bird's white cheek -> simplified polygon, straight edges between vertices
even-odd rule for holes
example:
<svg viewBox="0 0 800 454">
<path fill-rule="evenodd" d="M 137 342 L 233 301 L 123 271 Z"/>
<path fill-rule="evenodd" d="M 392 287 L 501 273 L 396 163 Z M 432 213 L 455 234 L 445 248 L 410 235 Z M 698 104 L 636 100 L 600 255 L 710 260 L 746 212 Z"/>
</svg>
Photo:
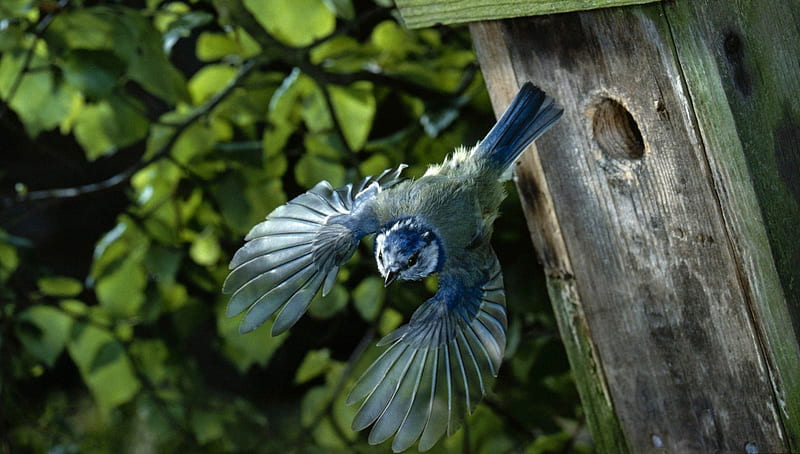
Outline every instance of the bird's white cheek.
<svg viewBox="0 0 800 454">
<path fill-rule="evenodd" d="M 382 276 L 385 276 L 385 266 L 382 259 L 383 258 L 381 253 L 383 249 L 384 241 L 385 239 L 383 235 L 379 235 L 376 239 L 375 248 L 375 260 L 379 271 Z"/>
</svg>

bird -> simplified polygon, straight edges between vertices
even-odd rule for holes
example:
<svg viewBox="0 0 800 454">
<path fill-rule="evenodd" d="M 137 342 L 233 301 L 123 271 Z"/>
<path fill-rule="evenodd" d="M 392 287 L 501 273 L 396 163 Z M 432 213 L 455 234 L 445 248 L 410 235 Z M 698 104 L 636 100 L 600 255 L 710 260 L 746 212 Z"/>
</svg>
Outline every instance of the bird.
<svg viewBox="0 0 800 454">
<path fill-rule="evenodd" d="M 380 444 L 393 437 L 392 450 L 400 453 L 417 443 L 420 451 L 431 449 L 445 433 L 452 435 L 488 392 L 502 364 L 506 341 L 507 318 L 502 270 L 490 243 L 494 222 L 506 193 L 503 183 L 510 178 L 514 164 L 529 145 L 558 121 L 564 109 L 531 82 L 525 83 L 488 134 L 473 147 L 459 147 L 441 163 L 429 166 L 420 178 L 403 178 L 404 164 L 336 189 L 326 180 L 274 210 L 247 234 L 244 245 L 234 253 L 222 290 L 231 296 L 225 313 L 230 317 L 245 313 L 239 327 L 242 334 L 253 330 L 274 316 L 271 335 L 286 332 L 301 318 L 320 289 L 323 297 L 333 288 L 340 267 L 352 256 L 362 238 L 374 234 L 374 259 L 386 286 L 396 281 L 418 281 L 434 274 L 439 279 L 437 292 L 417 308 L 406 324 L 391 332 L 376 344 L 385 349 L 354 384 L 345 402 L 349 405 L 361 403 L 351 426 L 356 431 L 372 426 L 368 438 L 370 444 Z"/>
</svg>

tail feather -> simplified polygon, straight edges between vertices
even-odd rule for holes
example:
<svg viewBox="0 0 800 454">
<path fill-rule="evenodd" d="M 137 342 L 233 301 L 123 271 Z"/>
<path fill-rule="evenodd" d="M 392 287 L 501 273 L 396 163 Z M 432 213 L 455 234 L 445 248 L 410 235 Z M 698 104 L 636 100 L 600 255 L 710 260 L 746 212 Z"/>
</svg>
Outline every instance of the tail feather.
<svg viewBox="0 0 800 454">
<path fill-rule="evenodd" d="M 563 108 L 556 104 L 554 100 L 530 82 L 526 82 L 496 124 L 479 144 L 474 156 L 479 159 L 486 159 L 502 173 L 515 162 L 528 145 L 558 121 L 563 112 Z"/>
</svg>

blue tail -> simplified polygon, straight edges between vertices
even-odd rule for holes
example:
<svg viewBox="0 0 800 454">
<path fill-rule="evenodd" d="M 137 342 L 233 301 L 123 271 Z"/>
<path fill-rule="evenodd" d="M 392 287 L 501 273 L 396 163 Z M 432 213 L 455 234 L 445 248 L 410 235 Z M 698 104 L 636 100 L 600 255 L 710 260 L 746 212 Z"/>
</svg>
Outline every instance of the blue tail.
<svg viewBox="0 0 800 454">
<path fill-rule="evenodd" d="M 526 82 L 496 124 L 479 144 L 474 156 L 478 159 L 488 159 L 501 173 L 515 162 L 527 146 L 554 124 L 562 115 L 563 109 L 555 103 L 553 99 L 531 83 Z"/>
</svg>

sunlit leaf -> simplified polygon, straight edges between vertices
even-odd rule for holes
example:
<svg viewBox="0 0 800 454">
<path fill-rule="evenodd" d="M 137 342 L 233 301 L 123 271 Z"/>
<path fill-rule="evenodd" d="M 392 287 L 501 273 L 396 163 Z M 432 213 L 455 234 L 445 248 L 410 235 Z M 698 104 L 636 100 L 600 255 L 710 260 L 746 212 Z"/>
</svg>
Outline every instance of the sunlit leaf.
<svg viewBox="0 0 800 454">
<path fill-rule="evenodd" d="M 353 292 L 353 299 L 355 307 L 364 320 L 371 321 L 377 317 L 383 304 L 384 296 L 384 282 L 378 277 L 372 276 L 366 278 L 360 282 Z"/>
<path fill-rule="evenodd" d="M 27 322 L 37 327 L 36 332 L 18 326 L 17 334 L 27 352 L 43 362 L 49 367 L 53 367 L 57 359 L 65 347 L 70 335 L 72 324 L 72 318 L 57 308 L 49 306 L 34 306 L 21 313 L 17 319 L 21 322 Z"/>
<path fill-rule="evenodd" d="M 330 352 L 329 348 L 309 351 L 295 373 L 295 383 L 302 384 L 322 374 L 331 363 Z"/>
<path fill-rule="evenodd" d="M 302 46 L 310 44 L 315 40 L 323 37 L 333 32 L 336 22 L 333 12 L 320 0 L 272 0 L 268 1 L 256 0 L 243 0 L 244 4 L 253 14 L 258 21 L 266 30 L 285 43 L 292 46 Z"/>
<path fill-rule="evenodd" d="M 378 331 L 381 336 L 384 336 L 395 329 L 400 326 L 403 321 L 403 315 L 391 308 L 387 308 L 383 313 L 378 325 Z"/>
<path fill-rule="evenodd" d="M 53 73 L 47 69 L 25 74 L 20 78 L 13 97 L 10 101 L 10 107 L 15 111 L 22 121 L 28 134 L 32 137 L 36 136 L 42 131 L 53 129 L 69 114 L 73 97 L 75 93 L 71 87 L 62 83 L 56 83 Z M 19 73 L 23 68 L 23 56 L 12 53 L 5 53 L 0 61 L 0 97 L 7 98 L 18 77 Z M 46 65 L 47 63 L 34 58 L 34 63 Z"/>
<path fill-rule="evenodd" d="M 375 98 L 372 91 L 374 86 L 369 82 L 361 81 L 346 87 L 330 86 L 330 94 L 336 115 L 343 130 L 346 139 L 351 149 L 358 150 L 362 148 L 371 130 L 376 106 Z"/>
<path fill-rule="evenodd" d="M 52 277 L 40 278 L 37 282 L 40 292 L 46 295 L 60 297 L 66 297 L 77 296 L 83 290 L 83 286 L 81 282 L 75 279 L 67 277 L 58 276 L 56 277 Z"/>
<path fill-rule="evenodd" d="M 236 69 L 228 65 L 218 64 L 214 65 L 209 65 L 204 67 L 194 75 L 188 84 L 188 89 L 194 104 L 199 105 L 215 94 L 220 88 L 225 86 L 236 74 Z"/>
<path fill-rule="evenodd" d="M 374 59 L 377 53 L 370 47 L 365 47 L 357 40 L 352 37 L 345 35 L 340 35 L 324 41 L 313 48 L 310 54 L 310 58 L 313 63 L 322 65 L 328 71 L 342 73 L 351 73 L 365 69 Z"/>
<path fill-rule="evenodd" d="M 235 31 L 224 34 L 223 33 L 203 32 L 198 38 L 196 48 L 197 57 L 203 61 L 214 61 L 231 55 L 235 55 L 244 58 L 252 57 L 260 52 L 260 46 L 247 33 L 240 29 L 236 29 Z"/>
<path fill-rule="evenodd" d="M 295 179 L 304 187 L 311 188 L 320 181 L 325 180 L 331 183 L 334 188 L 344 184 L 346 172 L 343 166 L 340 164 L 316 155 L 306 154 L 300 159 L 295 167 Z"/>
<path fill-rule="evenodd" d="M 315 441 L 321 446 L 333 450 L 340 451 L 346 449 L 346 442 L 340 437 L 340 433 L 333 425 L 330 418 L 326 417 L 321 419 L 317 425 L 312 428 L 312 434 Z"/>
<path fill-rule="evenodd" d="M 124 318 L 135 316 L 145 300 L 144 290 L 146 283 L 146 273 L 136 257 L 132 256 L 125 260 L 113 271 L 99 278 L 94 286 L 99 302 L 114 316 Z"/>
<path fill-rule="evenodd" d="M 402 59 L 406 57 L 409 53 L 421 50 L 421 47 L 411 32 L 403 28 L 395 21 L 388 20 L 380 23 L 372 30 L 371 41 L 375 47 L 381 51 L 383 58 Z"/>
<path fill-rule="evenodd" d="M 67 343 L 67 347 L 70 355 L 100 407 L 107 410 L 130 400 L 140 390 L 140 383 L 135 374 L 129 359 L 121 346 L 113 347 L 115 351 L 123 352 L 109 362 L 99 367 L 93 367 L 98 353 L 102 348 L 110 349 L 106 345 L 117 342 L 108 331 L 92 325 L 81 323 L 77 336 Z"/>
<path fill-rule="evenodd" d="M 85 106 L 81 111 L 76 120 L 74 129 L 75 137 L 83 148 L 88 159 L 94 160 L 104 155 L 112 154 L 122 147 L 130 145 L 144 138 L 148 130 L 148 122 L 135 109 L 136 101 L 116 95 L 97 103 Z"/>
<path fill-rule="evenodd" d="M 392 163 L 390 162 L 389 158 L 382 154 L 374 154 L 362 162 L 359 166 L 360 173 L 363 175 L 378 175 L 386 169 L 392 167 Z"/>
<path fill-rule="evenodd" d="M 220 259 L 221 253 L 220 245 L 213 229 L 207 228 L 192 242 L 189 252 L 190 257 L 198 264 L 207 266 L 215 264 Z"/>
</svg>

